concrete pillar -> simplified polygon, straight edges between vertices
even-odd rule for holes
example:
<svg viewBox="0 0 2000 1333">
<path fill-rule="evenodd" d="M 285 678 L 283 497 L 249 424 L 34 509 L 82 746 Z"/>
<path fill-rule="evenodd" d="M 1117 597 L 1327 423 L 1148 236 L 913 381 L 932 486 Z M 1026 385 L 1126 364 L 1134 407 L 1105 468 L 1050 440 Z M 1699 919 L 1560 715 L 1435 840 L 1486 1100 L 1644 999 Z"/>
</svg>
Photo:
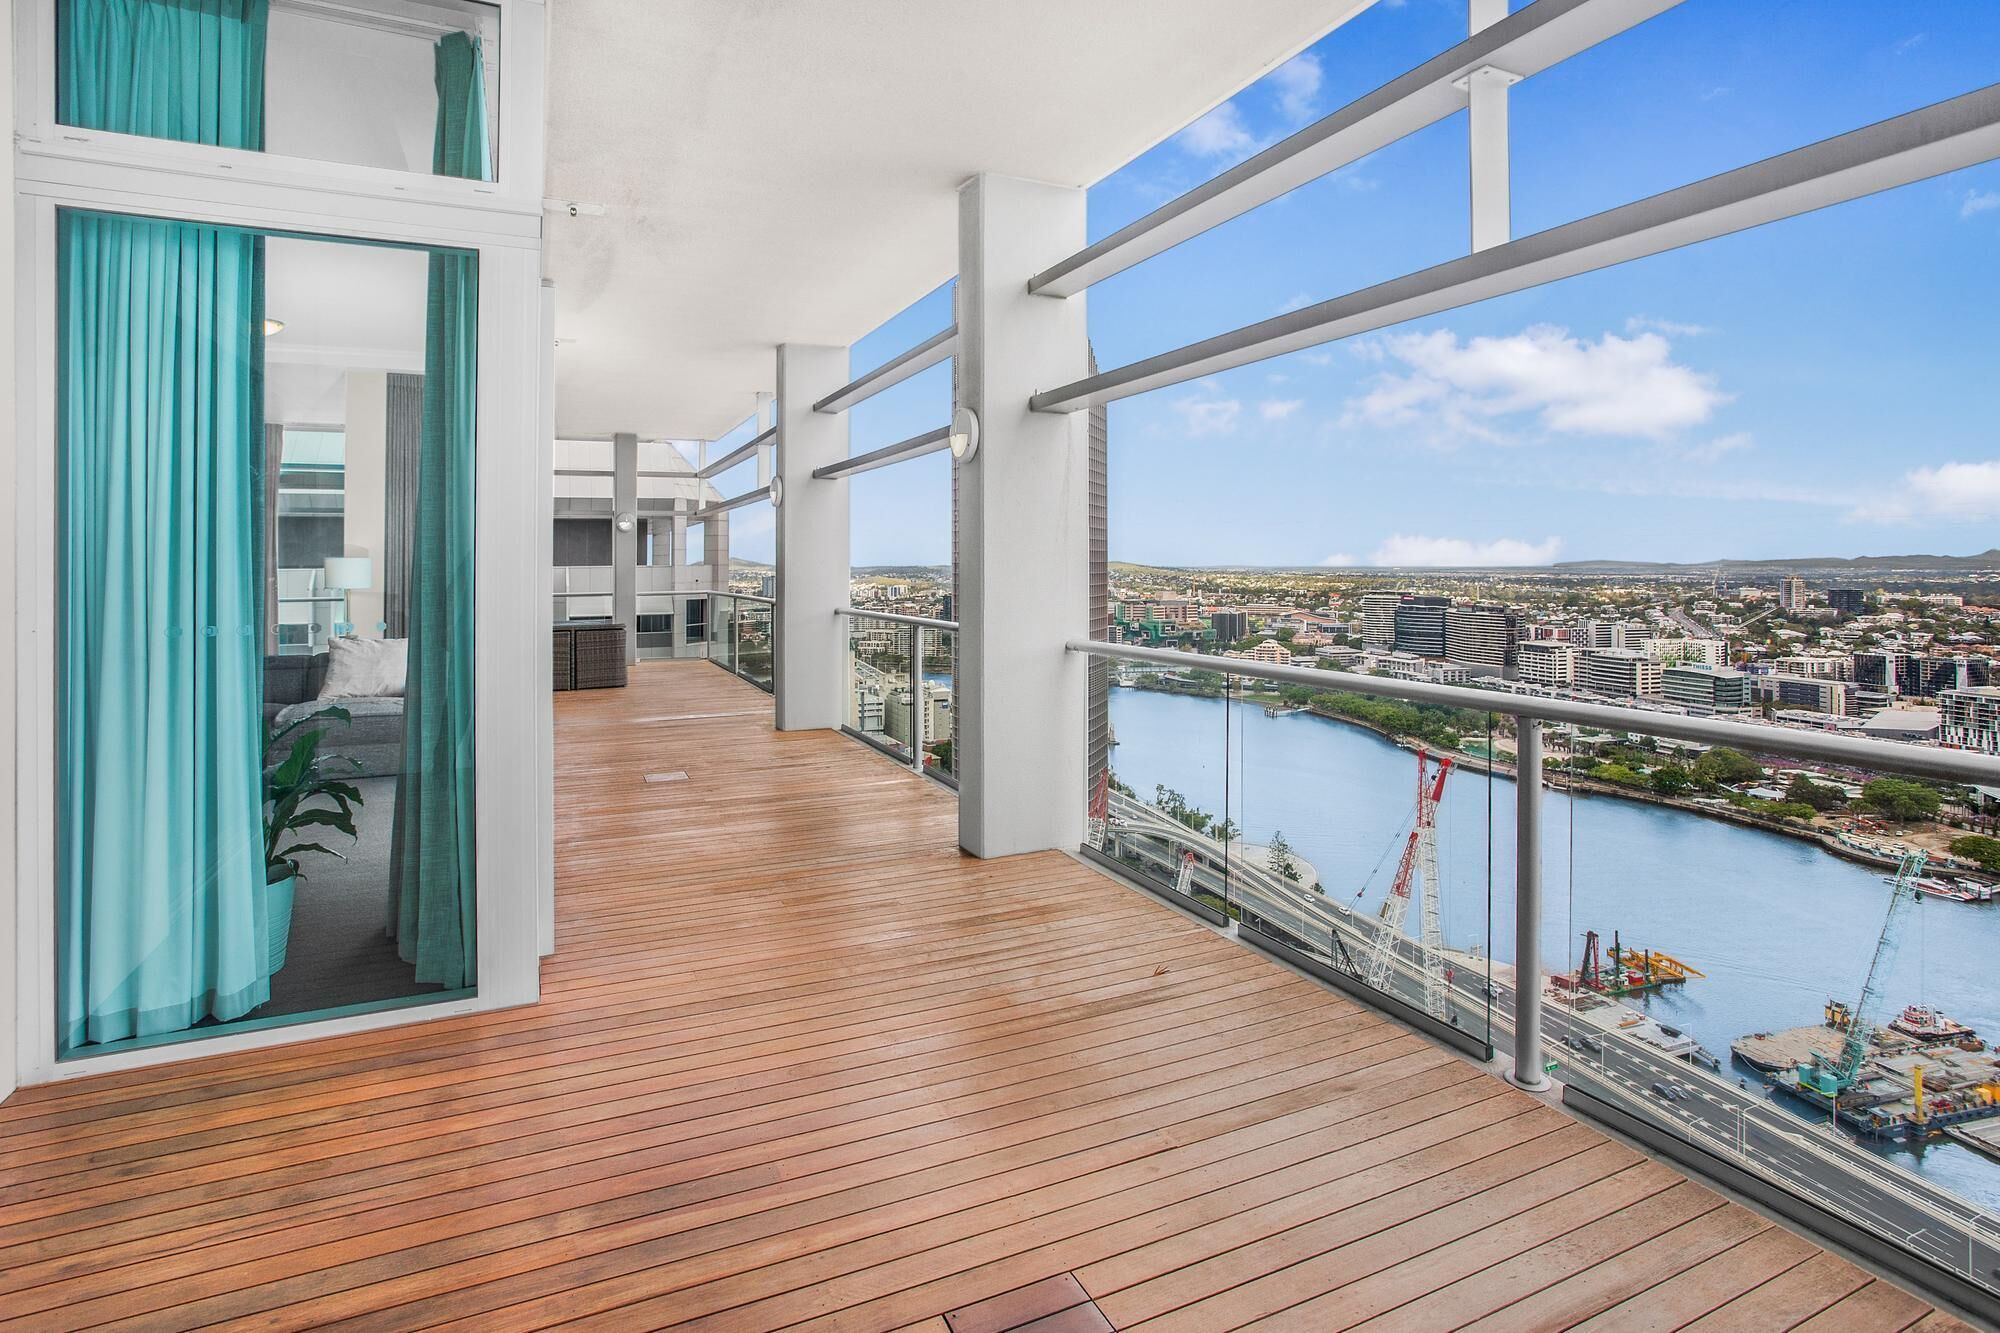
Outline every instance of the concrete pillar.
<svg viewBox="0 0 2000 1333">
<path fill-rule="evenodd" d="M 703 538 L 703 555 L 707 578 L 706 586 L 713 591 L 727 590 L 729 578 L 729 527 L 731 514 L 724 513 L 712 517 L 704 523 Z"/>
<path fill-rule="evenodd" d="M 1469 134 L 1471 249 L 1476 252 L 1511 241 L 1511 182 L 1509 140 L 1509 89 L 1519 76 L 1489 65 L 1472 71 L 1465 80 L 1469 106 Z M 1508 16 L 1507 0 L 1468 0 L 1469 31 L 1474 35 Z"/>
<path fill-rule="evenodd" d="M 1088 415 L 1034 413 L 1027 404 L 1032 392 L 1085 377 L 1089 368 L 1084 296 L 1061 299 L 1028 294 L 1031 276 L 1085 245 L 1085 191 L 984 174 L 960 186 L 957 401 L 978 415 L 981 441 L 974 457 L 959 466 L 956 508 L 959 542 L 955 755 L 959 772 L 960 844 L 973 855 L 991 856 L 1080 845 L 1084 825 L 1087 669 L 1084 657 L 1064 651 L 1065 641 L 1088 634 Z"/>
<path fill-rule="evenodd" d="M 618 515 L 634 515 L 635 526 L 638 500 L 637 473 L 637 437 L 631 433 L 617 433 L 613 441 L 614 485 L 612 551 L 614 619 L 626 628 L 626 649 L 628 662 L 636 661 L 636 578 L 637 546 L 636 531 L 620 532 L 617 528 Z"/>
<path fill-rule="evenodd" d="M 357 637 L 380 638 L 385 617 L 387 496 L 387 372 L 378 370 L 349 370 L 345 379 L 343 554 L 371 560 L 371 586 L 348 590 L 345 617 Z"/>
<path fill-rule="evenodd" d="M 775 658 L 776 726 L 781 730 L 838 728 L 846 713 L 846 625 L 836 612 L 848 604 L 850 575 L 850 523 L 847 479 L 820 480 L 811 476 L 813 470 L 849 456 L 848 414 L 817 414 L 810 405 L 844 385 L 849 377 L 849 352 L 843 347 L 784 344 L 777 349 L 777 447 L 775 465 L 783 500 L 775 515 L 777 604 Z"/>
</svg>

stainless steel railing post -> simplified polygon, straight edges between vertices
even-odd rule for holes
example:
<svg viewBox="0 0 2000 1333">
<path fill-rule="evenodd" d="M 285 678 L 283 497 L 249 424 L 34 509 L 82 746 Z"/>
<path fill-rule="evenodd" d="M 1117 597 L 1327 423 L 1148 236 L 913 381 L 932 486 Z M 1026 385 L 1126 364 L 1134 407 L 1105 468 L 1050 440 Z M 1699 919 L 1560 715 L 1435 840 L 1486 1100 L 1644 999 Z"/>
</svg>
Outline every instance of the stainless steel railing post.
<svg viewBox="0 0 2000 1333">
<path fill-rule="evenodd" d="M 912 697 L 912 712 L 911 735 L 912 745 L 911 766 L 920 775 L 924 769 L 924 693 L 923 686 L 924 638 L 925 628 L 920 625 L 913 625 L 913 655 L 910 667 L 910 678 Z"/>
<path fill-rule="evenodd" d="M 1516 802 L 1517 806 L 1515 908 L 1514 1067 L 1508 1079 L 1523 1088 L 1539 1091 L 1552 1086 L 1544 1068 L 1541 1025 L 1542 967 L 1540 952 L 1541 882 L 1542 736 L 1538 720 L 1517 716 Z"/>
</svg>

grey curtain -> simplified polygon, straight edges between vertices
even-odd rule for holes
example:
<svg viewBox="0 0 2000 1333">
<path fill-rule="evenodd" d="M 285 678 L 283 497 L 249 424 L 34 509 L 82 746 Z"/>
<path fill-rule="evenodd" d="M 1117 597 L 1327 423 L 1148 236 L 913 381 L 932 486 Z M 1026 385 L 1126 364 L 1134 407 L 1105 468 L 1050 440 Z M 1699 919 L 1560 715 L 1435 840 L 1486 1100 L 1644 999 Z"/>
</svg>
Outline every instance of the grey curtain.
<svg viewBox="0 0 2000 1333">
<path fill-rule="evenodd" d="M 387 377 L 387 409 L 385 501 L 385 533 L 383 571 L 385 638 L 408 638 L 410 582 L 410 560 L 416 517 L 417 469 L 422 433 L 423 375 L 391 373 Z"/>
</svg>

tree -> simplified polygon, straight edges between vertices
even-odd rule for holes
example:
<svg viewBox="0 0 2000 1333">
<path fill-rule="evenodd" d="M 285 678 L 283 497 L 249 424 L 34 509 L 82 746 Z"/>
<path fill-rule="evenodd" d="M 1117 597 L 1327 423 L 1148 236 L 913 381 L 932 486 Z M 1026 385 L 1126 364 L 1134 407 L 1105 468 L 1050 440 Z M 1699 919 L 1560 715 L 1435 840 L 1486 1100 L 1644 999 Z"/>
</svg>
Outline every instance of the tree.
<svg viewBox="0 0 2000 1333">
<path fill-rule="evenodd" d="M 1948 845 L 1952 855 L 1972 862 L 1991 872 L 2000 873 L 2000 839 L 1983 835 L 1973 834 L 1955 838 Z"/>
<path fill-rule="evenodd" d="M 1902 822 L 1935 817 L 1943 803 L 1940 795 L 1933 789 L 1920 783 L 1898 778 L 1879 778 L 1870 781 L 1863 788 L 1861 803 L 1895 821 Z"/>
<path fill-rule="evenodd" d="M 1842 809 L 1847 801 L 1839 790 L 1831 786 L 1816 783 L 1803 774 L 1795 774 L 1788 782 L 1785 793 L 1785 800 L 1790 803 L 1804 805 L 1822 813 Z"/>
<path fill-rule="evenodd" d="M 1692 768 L 1692 777 L 1707 788 L 1722 785 L 1738 785 L 1759 780 L 1764 776 L 1764 770 L 1756 762 L 1740 752 L 1726 747 L 1715 747 L 1698 758 Z"/>
<path fill-rule="evenodd" d="M 1618 763 L 1600 763 L 1590 770 L 1589 776 L 1596 780 L 1617 785 L 1632 786 L 1644 785 L 1645 780 L 1638 771 L 1626 765 Z"/>
<path fill-rule="evenodd" d="M 1296 883 L 1301 881 L 1302 875 L 1294 859 L 1292 849 L 1280 830 L 1274 832 L 1267 854 L 1267 868 L 1287 880 Z"/>
<path fill-rule="evenodd" d="M 1680 796 L 1695 786 L 1694 781 L 1688 770 L 1678 765 L 1668 764 L 1654 769 L 1648 776 L 1648 783 L 1656 793 L 1666 796 Z"/>
</svg>

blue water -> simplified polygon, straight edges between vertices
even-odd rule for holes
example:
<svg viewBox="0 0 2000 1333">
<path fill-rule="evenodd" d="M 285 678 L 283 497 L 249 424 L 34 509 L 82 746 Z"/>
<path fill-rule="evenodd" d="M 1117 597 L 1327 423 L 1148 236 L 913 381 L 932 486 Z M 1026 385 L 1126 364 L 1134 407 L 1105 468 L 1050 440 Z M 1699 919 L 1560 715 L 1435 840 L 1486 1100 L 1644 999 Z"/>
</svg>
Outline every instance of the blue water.
<svg viewBox="0 0 2000 1333">
<path fill-rule="evenodd" d="M 1863 980 L 1889 898 L 1882 873 L 1831 856 L 1809 843 L 1645 803 L 1549 791 L 1544 792 L 1544 962 L 1554 971 L 1575 965 L 1585 929 L 1671 954 L 1707 975 L 1637 1004 L 1664 1022 L 1690 1032 L 1729 1066 L 1729 1044 L 1743 1034 L 1818 1023 L 1829 996 L 1852 1001 Z M 1386 892 L 1415 809 L 1416 757 L 1363 728 L 1305 714 L 1267 718 L 1259 704 L 1238 703 L 1226 709 L 1229 753 L 1225 808 L 1224 701 L 1117 688 L 1111 694 L 1115 773 L 1146 800 L 1162 782 L 1212 814 L 1229 813 L 1253 844 L 1279 833 L 1317 870 L 1328 895 L 1373 911 Z M 1437 823 L 1445 941 L 1508 961 L 1513 953 L 1514 784 L 1507 778 L 1456 770 L 1447 781 Z M 1923 900 L 1907 913 L 1882 1000 L 1890 1013 L 1909 1003 L 1932 1003 L 1990 1040 L 2000 1037 L 2000 907 Z M 1918 1151 L 1895 1150 L 1896 1160 L 1989 1207 L 2000 1207 L 2000 1166 L 1957 1144 L 1934 1143 Z"/>
</svg>

